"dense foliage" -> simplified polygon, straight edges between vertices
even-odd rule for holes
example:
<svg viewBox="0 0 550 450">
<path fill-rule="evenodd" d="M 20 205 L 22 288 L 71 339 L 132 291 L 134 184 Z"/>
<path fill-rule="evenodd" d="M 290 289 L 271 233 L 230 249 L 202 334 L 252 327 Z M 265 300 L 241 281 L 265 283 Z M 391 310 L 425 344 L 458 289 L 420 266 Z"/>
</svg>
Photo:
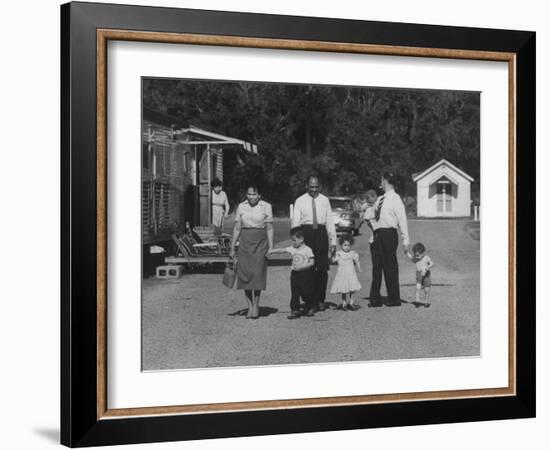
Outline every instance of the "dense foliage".
<svg viewBox="0 0 550 450">
<path fill-rule="evenodd" d="M 325 192 L 333 194 L 353 194 L 378 186 L 381 172 L 391 170 L 402 178 L 401 195 L 414 197 L 415 191 L 411 176 L 443 158 L 448 159 L 476 179 L 472 187 L 473 198 L 478 197 L 480 162 L 480 97 L 478 92 L 445 91 L 239 82 L 153 79 L 145 79 L 144 84 L 144 106 L 169 114 L 195 126 L 256 143 L 259 149 L 259 155 L 239 155 L 239 164 L 227 164 L 223 184 L 233 200 L 242 194 L 243 186 L 252 180 L 261 184 L 263 196 L 281 208 L 303 191 L 306 175 L 314 171 L 320 176 Z"/>
</svg>

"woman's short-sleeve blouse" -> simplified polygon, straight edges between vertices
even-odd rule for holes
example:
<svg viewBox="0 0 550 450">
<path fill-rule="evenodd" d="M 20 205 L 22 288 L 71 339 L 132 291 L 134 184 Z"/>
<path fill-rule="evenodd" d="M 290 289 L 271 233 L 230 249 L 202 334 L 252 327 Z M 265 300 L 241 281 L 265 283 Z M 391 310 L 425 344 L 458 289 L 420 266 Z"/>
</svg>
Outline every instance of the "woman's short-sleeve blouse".
<svg viewBox="0 0 550 450">
<path fill-rule="evenodd" d="M 273 221 L 272 207 L 270 203 L 260 200 L 255 206 L 251 206 L 249 202 L 245 201 L 239 204 L 236 214 L 235 222 L 240 222 L 243 228 L 265 228 L 265 223 L 272 223 Z"/>
</svg>

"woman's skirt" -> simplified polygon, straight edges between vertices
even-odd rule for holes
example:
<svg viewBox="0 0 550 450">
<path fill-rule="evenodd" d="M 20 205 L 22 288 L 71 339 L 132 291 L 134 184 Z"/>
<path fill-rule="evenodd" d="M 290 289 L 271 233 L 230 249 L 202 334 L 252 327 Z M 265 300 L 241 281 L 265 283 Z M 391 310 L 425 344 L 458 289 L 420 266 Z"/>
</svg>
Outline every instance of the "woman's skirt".
<svg viewBox="0 0 550 450">
<path fill-rule="evenodd" d="M 267 270 L 267 261 L 266 257 L 268 249 L 268 242 L 266 229 L 245 228 L 241 230 L 238 251 L 238 268 L 237 289 L 252 290 L 265 290 L 266 286 Z"/>
</svg>

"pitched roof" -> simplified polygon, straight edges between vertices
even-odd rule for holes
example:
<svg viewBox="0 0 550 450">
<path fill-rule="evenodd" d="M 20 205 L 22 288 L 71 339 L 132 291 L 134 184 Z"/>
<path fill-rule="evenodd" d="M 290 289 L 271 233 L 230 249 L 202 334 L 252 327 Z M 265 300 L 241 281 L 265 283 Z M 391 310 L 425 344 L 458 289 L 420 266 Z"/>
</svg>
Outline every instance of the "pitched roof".
<svg viewBox="0 0 550 450">
<path fill-rule="evenodd" d="M 472 177 L 454 165 L 445 159 L 442 159 L 422 172 L 413 174 L 412 177 L 414 182 L 416 182 L 420 179 L 425 177 L 436 169 L 443 165 L 447 165 L 450 169 L 454 171 L 471 182 L 475 181 Z"/>
</svg>

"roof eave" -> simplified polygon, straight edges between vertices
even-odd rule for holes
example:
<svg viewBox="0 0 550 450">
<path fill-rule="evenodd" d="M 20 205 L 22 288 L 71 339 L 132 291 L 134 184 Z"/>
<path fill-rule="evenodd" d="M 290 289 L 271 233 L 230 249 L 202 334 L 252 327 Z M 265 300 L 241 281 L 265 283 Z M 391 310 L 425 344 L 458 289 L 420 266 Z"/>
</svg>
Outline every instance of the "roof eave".
<svg viewBox="0 0 550 450">
<path fill-rule="evenodd" d="M 423 178 L 443 164 L 446 164 L 463 177 L 472 183 L 475 179 L 445 159 L 441 159 L 441 160 L 437 162 L 424 171 L 417 175 L 412 177 L 413 181 L 416 182 Z"/>
</svg>

